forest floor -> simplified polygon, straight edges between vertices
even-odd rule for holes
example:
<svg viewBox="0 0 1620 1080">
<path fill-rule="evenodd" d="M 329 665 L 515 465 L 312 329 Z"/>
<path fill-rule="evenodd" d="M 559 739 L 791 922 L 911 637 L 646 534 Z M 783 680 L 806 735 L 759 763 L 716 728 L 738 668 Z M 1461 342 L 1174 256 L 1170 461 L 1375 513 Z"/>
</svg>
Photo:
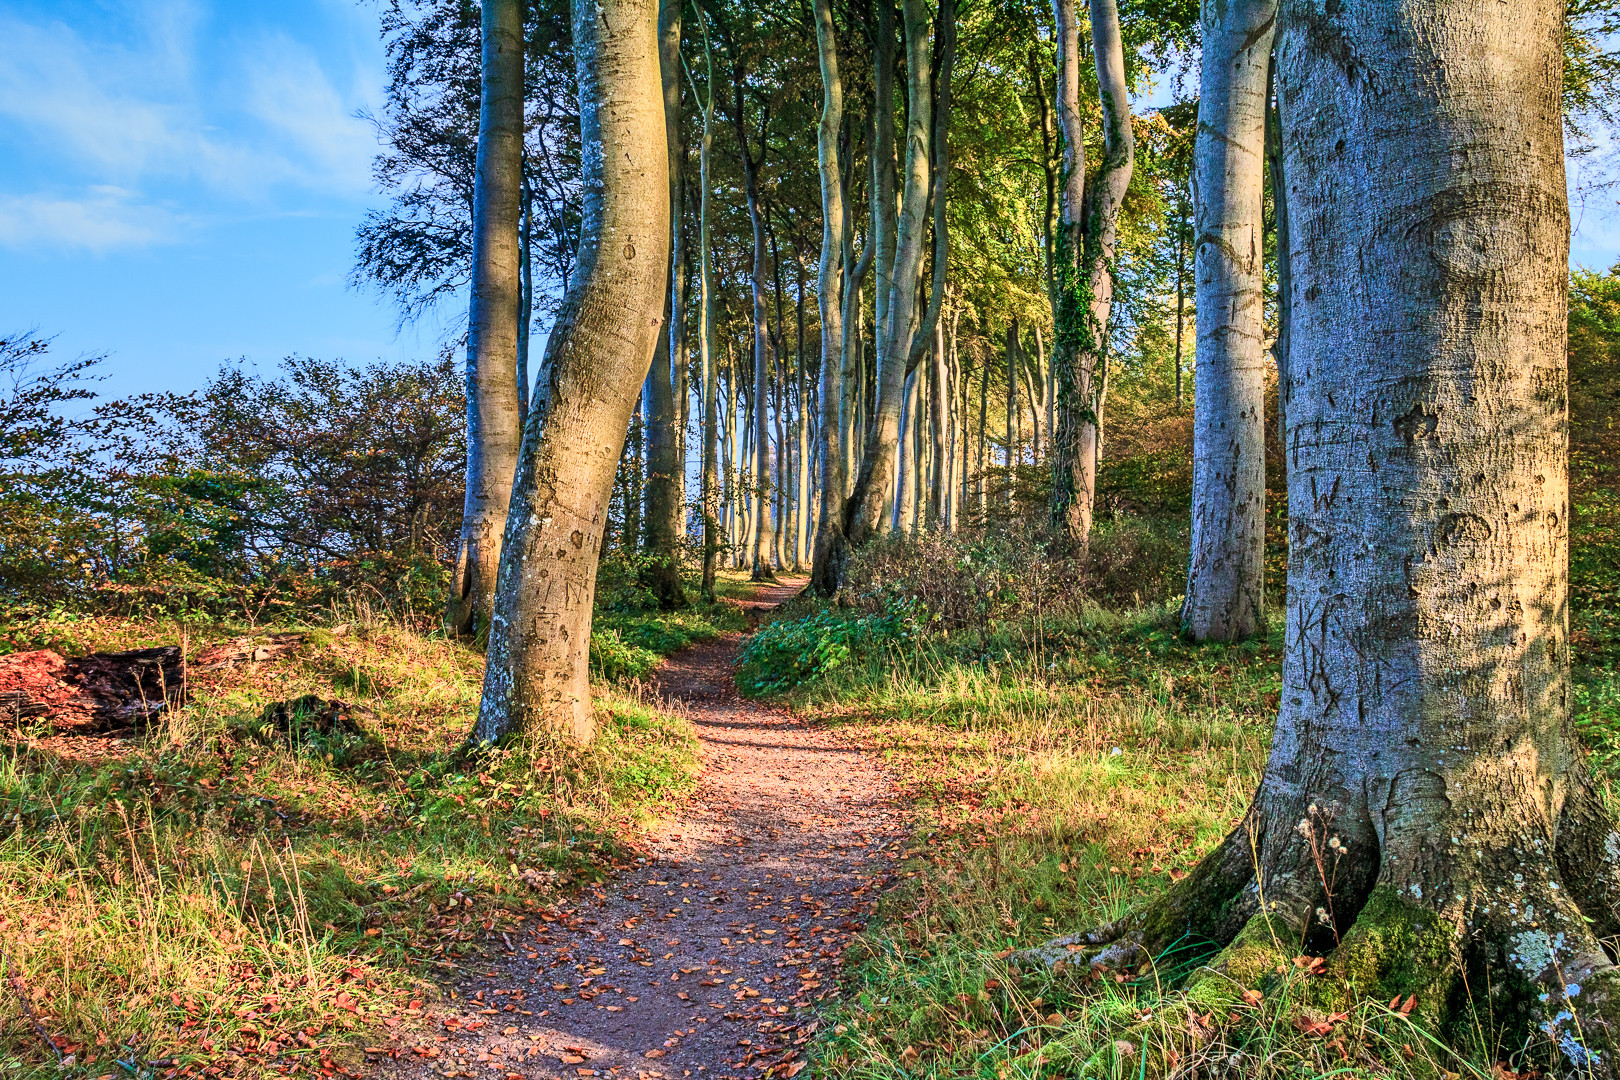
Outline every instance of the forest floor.
<svg viewBox="0 0 1620 1080">
<path fill-rule="evenodd" d="M 689 720 L 700 742 L 701 774 L 688 797 L 669 808 L 643 836 L 644 856 L 576 897 L 574 906 L 529 919 L 506 935 L 511 947 L 472 963 L 410 1030 L 399 1033 L 382 1070 L 396 1077 L 716 1076 L 794 1075 L 803 1068 L 802 1049 L 815 1032 L 815 1003 L 836 992 L 843 952 L 869 915 L 909 832 L 886 770 L 844 730 L 812 726 L 786 708 L 740 699 L 731 676 L 742 634 L 734 634 L 678 652 L 654 672 L 650 690 L 658 708 Z M 804 581 L 788 578 L 742 602 L 755 618 L 797 593 Z"/>
</svg>

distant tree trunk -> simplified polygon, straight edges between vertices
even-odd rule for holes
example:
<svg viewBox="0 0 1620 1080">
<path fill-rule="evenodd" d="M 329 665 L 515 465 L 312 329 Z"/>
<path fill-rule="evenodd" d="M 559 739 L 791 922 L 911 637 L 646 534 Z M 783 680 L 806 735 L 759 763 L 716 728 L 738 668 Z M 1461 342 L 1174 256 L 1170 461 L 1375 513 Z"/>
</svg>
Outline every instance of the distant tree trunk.
<svg viewBox="0 0 1620 1080">
<path fill-rule="evenodd" d="M 934 236 L 934 246 L 930 300 L 921 321 L 912 338 L 908 360 L 908 369 L 915 368 L 934 348 L 935 330 L 941 316 L 949 275 L 949 235 L 947 209 L 947 193 L 949 173 L 949 130 L 952 104 L 951 87 L 956 48 L 956 0 L 939 0 L 938 26 L 935 53 L 938 64 L 932 129 L 933 175 L 932 221 Z"/>
<path fill-rule="evenodd" d="M 750 149 L 744 110 L 744 77 L 741 67 L 733 67 L 734 119 L 744 171 L 746 200 L 753 236 L 751 279 L 753 334 L 753 423 L 754 427 L 753 516 L 751 546 L 751 576 L 755 581 L 776 580 L 771 557 L 773 548 L 770 511 L 771 495 L 769 440 L 770 413 L 768 399 L 775 359 L 771 343 L 766 302 L 766 237 L 757 179 L 757 164 Z"/>
<path fill-rule="evenodd" d="M 1185 286 L 1186 264 L 1185 220 L 1178 222 L 1177 236 L 1176 297 L 1175 352 L 1175 405 L 1178 413 L 1183 406 L 1183 360 L 1184 352 L 1183 348 L 1185 313 Z"/>
<path fill-rule="evenodd" d="M 1620 930 L 1616 829 L 1573 737 L 1569 705 L 1566 285 L 1569 231 L 1561 113 L 1562 3 L 1481 4 L 1466 0 L 1347 0 L 1328 17 L 1316 3 L 1284 3 L 1277 66 L 1292 263 L 1289 608 L 1280 711 L 1269 760 L 1252 807 L 1236 830 L 1187 877 L 1111 933 L 1115 959 L 1155 956 L 1159 944 L 1192 935 L 1231 943 L 1212 966 L 1250 985 L 1298 952 L 1327 955 L 1326 979 L 1347 1003 L 1407 996 L 1424 1031 L 1465 1030 L 1486 1012 L 1559 1057 L 1555 1075 L 1614 1078 L 1620 1046 L 1620 974 L 1599 942 Z"/>
<path fill-rule="evenodd" d="M 1186 597 L 1181 615 L 1184 631 L 1194 640 L 1240 641 L 1264 629 L 1265 458 L 1264 403 L 1266 373 L 1262 218 L 1268 78 L 1277 0 L 1204 0 L 1202 38 L 1220 62 L 1203 64 L 1195 154 L 1197 193 L 1195 262 L 1197 291 L 1192 530 Z"/>
<path fill-rule="evenodd" d="M 1281 151 L 1281 134 L 1277 110 L 1271 106 L 1272 90 L 1276 75 L 1274 55 L 1269 68 L 1267 96 L 1267 153 L 1274 200 L 1275 256 L 1278 307 L 1276 336 L 1273 349 L 1278 372 L 1278 392 L 1277 421 L 1279 445 L 1285 449 L 1281 459 L 1286 479 L 1288 438 L 1287 431 L 1288 403 L 1291 393 L 1288 362 L 1292 316 L 1292 273 L 1288 219 Z"/>
<path fill-rule="evenodd" d="M 684 189 L 680 166 L 684 153 L 681 134 L 680 75 L 680 48 L 683 0 L 659 0 L 660 58 L 667 152 L 670 159 L 668 193 L 671 209 L 672 239 L 665 331 L 649 372 L 646 391 L 647 469 L 644 518 L 645 550 L 649 558 L 642 576 L 643 583 L 664 609 L 684 606 L 687 601 L 681 575 L 679 544 L 684 531 L 680 476 L 680 445 L 682 438 L 672 367 L 684 341 L 684 278 L 681 244 Z"/>
<path fill-rule="evenodd" d="M 877 532 L 886 510 L 882 481 L 897 465 L 901 405 L 906 393 L 906 370 L 911 349 L 927 219 L 930 165 L 928 149 L 933 105 L 929 18 L 922 0 L 902 0 L 907 58 L 908 109 L 905 188 L 897 227 L 889 300 L 885 309 L 886 323 L 881 325 L 876 415 L 867 437 L 861 468 L 847 514 L 846 528 L 851 542 L 858 546 Z M 879 3 L 880 12 L 889 4 Z"/>
<path fill-rule="evenodd" d="M 1006 456 L 1007 507 L 1010 513 L 1015 507 L 1015 479 L 1018 454 L 1017 420 L 1020 409 L 1018 397 L 1017 372 L 1019 361 L 1019 323 L 1015 317 L 1006 332 L 1006 384 L 1007 388 L 1006 427 Z"/>
<path fill-rule="evenodd" d="M 713 78 L 712 61 L 706 64 L 705 94 L 700 98 L 701 136 L 699 159 L 699 360 L 702 384 L 703 432 L 700 497 L 703 523 L 701 593 L 704 600 L 714 602 L 719 553 L 724 541 L 720 517 L 720 495 L 717 468 L 719 435 L 718 378 L 714 337 L 717 319 L 715 290 L 713 281 L 710 200 L 711 183 L 710 172 L 713 138 Z M 710 58 L 706 16 L 699 5 L 697 9 L 704 32 L 705 61 Z M 698 97 L 694 79 L 693 86 L 694 97 Z"/>
<path fill-rule="evenodd" d="M 518 312 L 522 297 L 520 229 L 524 119 L 523 4 L 518 0 L 486 0 L 481 13 L 482 68 L 479 131 L 474 192 L 472 259 L 467 357 L 467 481 L 458 555 L 445 621 L 453 635 L 481 637 L 488 632 L 502 542 L 521 436 L 517 378 Z"/>
<path fill-rule="evenodd" d="M 944 328 L 937 318 L 933 327 L 932 367 L 933 373 L 931 384 L 932 400 L 930 433 L 932 440 L 932 459 L 930 501 L 928 515 L 930 528 L 944 532 L 948 525 L 950 479 L 947 453 L 950 419 L 949 414 L 950 392 L 945 351 Z"/>
<path fill-rule="evenodd" d="M 987 356 L 980 365 L 980 392 L 979 427 L 977 453 L 977 491 L 978 513 L 981 524 L 987 520 L 988 507 L 987 408 L 990 395 L 991 373 Z"/>
<path fill-rule="evenodd" d="M 533 193 L 525 172 L 521 177 L 520 280 L 520 298 L 518 312 L 518 324 L 516 376 L 518 408 L 518 426 L 520 431 L 526 421 L 531 383 L 529 372 L 529 351 L 533 304 L 532 239 Z"/>
<path fill-rule="evenodd" d="M 823 106 L 818 129 L 818 157 L 823 213 L 823 233 L 817 293 L 821 324 L 820 419 L 819 431 L 822 503 L 812 554 L 812 591 L 826 598 L 834 595 L 842 579 L 848 544 L 844 529 L 844 496 L 846 489 L 846 435 L 853 411 L 849 395 L 850 342 L 844 327 L 842 280 L 846 257 L 844 192 L 839 157 L 839 138 L 843 113 L 843 87 L 838 63 L 836 31 L 830 0 L 814 0 L 818 53 L 823 90 Z"/>
<path fill-rule="evenodd" d="M 1064 136 L 1064 176 L 1054 343 L 1056 428 L 1052 438 L 1052 518 L 1072 548 L 1083 553 L 1088 542 L 1094 510 L 1096 471 L 1101 452 L 1103 411 L 1108 379 L 1108 337 L 1113 285 L 1112 272 L 1120 208 L 1134 167 L 1134 137 L 1127 93 L 1118 12 L 1115 0 L 1090 0 L 1093 51 L 1103 120 L 1103 156 L 1089 191 L 1084 182 L 1083 134 L 1078 109 L 1078 34 L 1074 0 L 1056 0 L 1059 32 L 1059 117 Z"/>
<path fill-rule="evenodd" d="M 792 562 L 796 572 L 807 566 L 810 553 L 811 515 L 811 455 L 810 434 L 812 414 L 809 404 L 809 389 L 807 379 L 807 358 L 805 350 L 805 269 L 802 253 L 796 249 L 797 283 L 796 318 L 797 328 L 796 373 L 797 417 L 797 453 L 794 557 Z"/>
<path fill-rule="evenodd" d="M 600 149 L 584 155 L 582 171 L 582 237 L 576 271 L 550 334 L 540 382 L 526 428 L 503 551 L 481 706 L 471 740 L 489 745 L 523 729 L 545 728 L 584 744 L 596 732 L 587 670 L 596 572 L 612 483 L 638 387 L 650 363 L 664 315 L 670 235 L 667 146 L 663 140 L 656 7 L 652 0 L 574 0 L 572 19 L 579 85 L 582 146 Z"/>
</svg>

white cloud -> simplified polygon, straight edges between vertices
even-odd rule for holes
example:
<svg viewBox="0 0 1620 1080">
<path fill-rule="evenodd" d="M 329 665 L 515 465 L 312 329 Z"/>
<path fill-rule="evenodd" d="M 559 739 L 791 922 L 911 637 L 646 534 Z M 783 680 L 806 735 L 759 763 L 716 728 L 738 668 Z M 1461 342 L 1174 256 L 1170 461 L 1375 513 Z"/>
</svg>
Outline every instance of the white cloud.
<svg viewBox="0 0 1620 1080">
<path fill-rule="evenodd" d="M 369 104 L 371 73 L 357 72 L 358 92 L 340 93 L 312 49 L 281 33 L 206 34 L 202 13 L 188 0 L 152 0 L 123 12 L 129 25 L 114 41 L 90 38 L 90 29 L 106 29 L 84 20 L 85 32 L 60 22 L 36 23 L 0 15 L 0 119 L 33 137 L 29 156 L 72 163 L 89 183 L 148 188 L 159 182 L 191 182 L 236 201 L 264 199 L 274 187 L 288 186 L 326 194 L 353 195 L 366 190 L 375 143 L 369 127 L 352 115 L 360 105 Z"/>
<path fill-rule="evenodd" d="M 146 247 L 180 239 L 190 223 L 187 218 L 165 208 L 141 200 L 134 192 L 112 186 L 99 186 L 78 199 L 42 194 L 16 196 L 0 194 L 0 246 L 20 249 L 43 248 L 87 251 L 98 254 L 121 248 Z"/>
</svg>

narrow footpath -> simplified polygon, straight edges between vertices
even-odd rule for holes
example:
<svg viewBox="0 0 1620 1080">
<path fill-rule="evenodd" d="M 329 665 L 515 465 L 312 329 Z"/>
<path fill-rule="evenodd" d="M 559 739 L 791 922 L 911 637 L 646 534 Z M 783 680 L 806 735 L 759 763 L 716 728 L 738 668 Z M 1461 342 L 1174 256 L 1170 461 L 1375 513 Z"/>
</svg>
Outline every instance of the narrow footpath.
<svg viewBox="0 0 1620 1080">
<path fill-rule="evenodd" d="M 559 922 L 528 922 L 508 953 L 498 950 L 452 986 L 456 996 L 433 1009 L 433 1025 L 381 1067 L 389 1077 L 497 1077 L 503 1080 L 570 1077 L 709 1078 L 793 1077 L 805 1066 L 801 1050 L 815 1030 L 815 1006 L 836 987 L 843 950 L 875 908 L 876 896 L 907 835 L 890 779 L 877 762 L 838 733 L 805 725 L 786 710 L 739 699 L 731 675 L 742 635 L 733 635 L 671 656 L 655 673 L 655 691 L 663 707 L 689 718 L 701 743 L 702 771 L 694 792 L 645 837 L 649 859 L 577 898 L 575 909 Z M 804 581 L 789 579 L 761 592 L 747 605 L 761 612 L 795 595 Z"/>
</svg>

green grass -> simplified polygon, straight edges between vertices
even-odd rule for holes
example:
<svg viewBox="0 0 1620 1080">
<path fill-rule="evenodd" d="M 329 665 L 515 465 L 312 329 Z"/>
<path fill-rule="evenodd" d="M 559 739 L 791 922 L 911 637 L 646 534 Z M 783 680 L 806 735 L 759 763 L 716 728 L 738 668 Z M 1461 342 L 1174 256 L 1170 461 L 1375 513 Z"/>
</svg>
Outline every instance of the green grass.
<svg viewBox="0 0 1620 1080">
<path fill-rule="evenodd" d="M 471 963 L 517 919 L 542 915 L 627 857 L 623 840 L 695 776 L 695 743 L 686 723 L 656 712 L 604 683 L 597 694 L 601 737 L 586 751 L 531 737 L 477 759 L 460 750 L 476 709 L 483 659 L 466 647 L 383 623 L 338 636 L 317 633 L 299 656 L 192 679 L 193 703 L 109 757 L 39 727 L 19 735 L 0 756 L 0 936 L 8 985 L 32 1007 L 33 1019 L 8 1006 L 0 1020 L 0 1074 L 60 1076 L 57 1054 L 72 1056 L 71 1075 L 188 1075 L 210 1066 L 235 1077 L 363 1062 L 358 1049 L 379 1026 L 406 1021 L 434 990 L 427 977 Z M 239 627 L 81 617 L 59 612 L 6 630 L 11 648 L 54 646 L 70 654 L 187 641 L 193 647 L 243 630 Z M 735 604 L 669 615 L 623 610 L 603 619 L 610 632 L 639 651 L 636 678 L 660 655 L 740 622 Z M 362 730 L 325 732 L 295 720 L 288 731 L 265 723 L 265 706 L 308 694 L 353 703 Z M 38 1037 L 35 1020 L 55 1043 L 55 1052 Z"/>
<path fill-rule="evenodd" d="M 922 633 L 927 613 L 914 611 L 913 633 L 884 633 L 857 624 L 874 616 L 799 603 L 746 654 L 738 682 L 762 693 L 779 692 L 820 723 L 836 724 L 886 757 L 915 816 L 915 834 L 899 879 L 855 949 L 848 995 L 821 1023 L 814 1062 L 829 1076 L 867 1078 L 936 1076 L 1137 1078 L 1176 1076 L 1491 1076 L 1493 1064 L 1517 1052 L 1477 1031 L 1446 1047 L 1383 1002 L 1361 1001 L 1339 1020 L 1311 1011 L 1308 990 L 1316 976 L 1291 970 L 1256 1003 L 1178 984 L 1180 976 L 1214 953 L 1213 943 L 1188 941 L 1123 983 L 1084 986 L 1045 974 L 1020 977 L 1006 968 L 1009 952 L 1114 919 L 1184 874 L 1242 817 L 1261 774 L 1279 701 L 1283 638 L 1279 618 L 1267 638 L 1234 646 L 1190 646 L 1176 634 L 1175 603 L 1120 615 L 1093 607 L 1061 619 L 1010 621 L 983 630 Z M 1620 505 L 1602 491 L 1579 502 L 1572 576 L 1576 712 L 1603 777 L 1613 782 L 1620 744 L 1620 690 L 1614 673 L 1620 636 Z M 1326 1035 L 1303 1030 L 1314 1021 L 1332 1021 Z"/>
</svg>

